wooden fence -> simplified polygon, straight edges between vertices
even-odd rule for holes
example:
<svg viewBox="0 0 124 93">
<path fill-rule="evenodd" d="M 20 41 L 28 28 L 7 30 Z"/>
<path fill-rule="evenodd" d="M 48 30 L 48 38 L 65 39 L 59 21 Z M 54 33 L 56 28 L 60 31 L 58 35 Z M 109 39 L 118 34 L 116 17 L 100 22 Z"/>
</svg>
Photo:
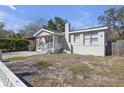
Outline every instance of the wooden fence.
<svg viewBox="0 0 124 93">
<path fill-rule="evenodd" d="M 115 56 L 120 56 L 124 55 L 124 40 L 117 40 L 116 42 L 112 42 L 112 55 Z"/>
</svg>

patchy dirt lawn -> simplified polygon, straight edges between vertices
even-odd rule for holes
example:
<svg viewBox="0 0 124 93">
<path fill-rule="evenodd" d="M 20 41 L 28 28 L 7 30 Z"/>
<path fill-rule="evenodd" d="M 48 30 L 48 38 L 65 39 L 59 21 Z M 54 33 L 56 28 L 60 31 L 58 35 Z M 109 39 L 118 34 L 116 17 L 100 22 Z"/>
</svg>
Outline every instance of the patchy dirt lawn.
<svg viewBox="0 0 124 93">
<path fill-rule="evenodd" d="M 123 86 L 124 88 L 124 57 L 110 57 L 112 56 L 106 57 L 86 56 L 70 54 L 57 54 L 53 55 L 35 55 L 28 57 L 21 58 L 17 57 L 6 59 L 10 62 L 5 62 L 6 65 L 21 79 L 29 86 L 40 87 L 70 87 L 68 86 L 77 87 L 107 87 L 112 86 L 110 87 L 119 86 L 117 87 Z"/>
</svg>

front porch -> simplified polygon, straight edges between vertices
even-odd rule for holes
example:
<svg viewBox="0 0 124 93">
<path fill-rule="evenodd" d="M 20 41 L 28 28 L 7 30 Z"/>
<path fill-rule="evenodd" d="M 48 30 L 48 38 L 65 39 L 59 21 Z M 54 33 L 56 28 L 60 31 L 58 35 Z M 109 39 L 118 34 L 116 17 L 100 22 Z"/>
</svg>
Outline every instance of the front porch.
<svg viewBox="0 0 124 93">
<path fill-rule="evenodd" d="M 41 53 L 55 53 L 55 52 L 63 49 L 64 39 L 64 33 L 63 32 L 59 32 L 45 29 L 42 29 L 40 30 L 32 36 L 36 37 L 36 51 L 39 51 Z"/>
<path fill-rule="evenodd" d="M 36 50 L 41 52 L 44 53 L 54 53 L 62 49 L 63 47 L 63 36 L 57 35 L 49 35 L 45 36 L 42 36 L 37 38 L 36 43 L 37 41 L 36 46 Z"/>
</svg>

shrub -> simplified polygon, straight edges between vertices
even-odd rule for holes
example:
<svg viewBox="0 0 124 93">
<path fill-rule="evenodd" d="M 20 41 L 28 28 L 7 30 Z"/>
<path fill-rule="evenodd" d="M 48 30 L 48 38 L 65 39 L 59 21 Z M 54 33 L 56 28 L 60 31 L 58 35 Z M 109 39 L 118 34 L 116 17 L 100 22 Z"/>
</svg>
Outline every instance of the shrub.
<svg viewBox="0 0 124 93">
<path fill-rule="evenodd" d="M 23 39 L 16 39 L 4 38 L 0 38 L 0 50 L 1 48 L 3 52 L 14 51 L 23 51 L 28 50 L 28 48 L 29 42 L 27 40 Z"/>
</svg>

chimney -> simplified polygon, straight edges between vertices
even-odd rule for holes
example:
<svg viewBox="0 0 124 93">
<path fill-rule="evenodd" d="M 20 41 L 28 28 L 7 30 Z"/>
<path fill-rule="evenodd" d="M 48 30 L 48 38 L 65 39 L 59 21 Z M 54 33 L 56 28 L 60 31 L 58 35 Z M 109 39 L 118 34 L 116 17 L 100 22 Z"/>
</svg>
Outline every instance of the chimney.
<svg viewBox="0 0 124 93">
<path fill-rule="evenodd" d="M 65 23 L 65 36 L 66 42 L 69 42 L 69 33 L 70 29 L 70 25 L 67 21 L 67 23 Z"/>
</svg>

